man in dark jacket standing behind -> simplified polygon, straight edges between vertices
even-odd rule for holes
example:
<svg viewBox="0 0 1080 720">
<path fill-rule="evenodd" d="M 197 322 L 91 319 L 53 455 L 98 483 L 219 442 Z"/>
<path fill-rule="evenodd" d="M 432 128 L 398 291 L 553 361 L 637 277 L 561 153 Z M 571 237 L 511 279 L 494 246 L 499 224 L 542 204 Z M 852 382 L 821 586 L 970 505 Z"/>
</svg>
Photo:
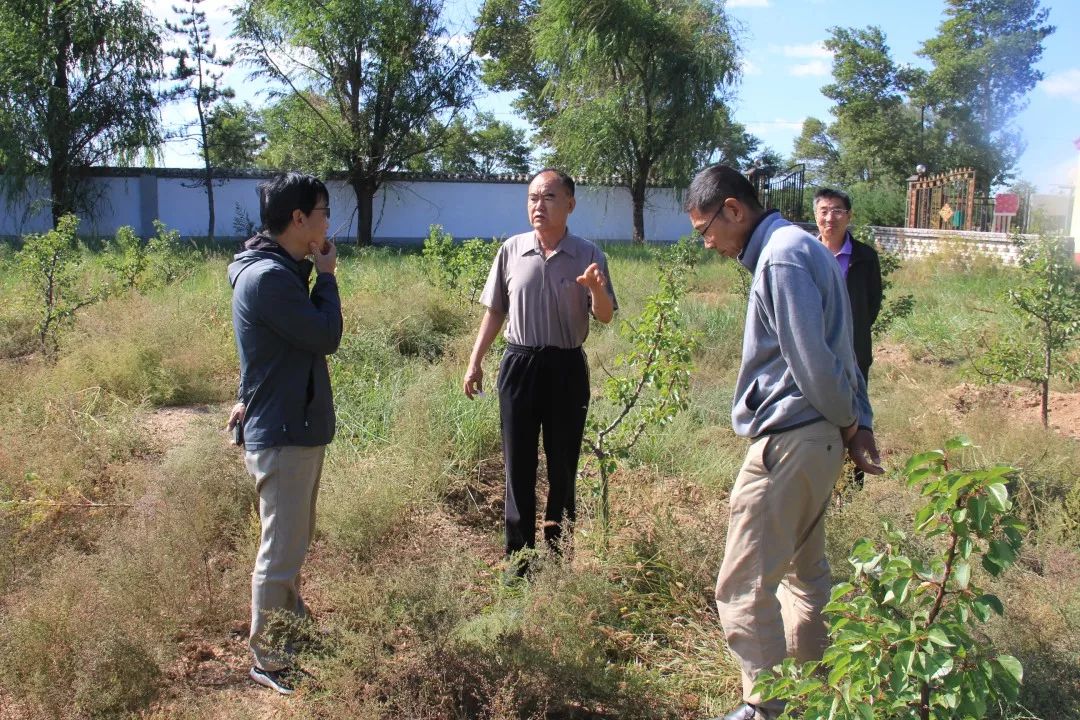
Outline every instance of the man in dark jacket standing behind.
<svg viewBox="0 0 1080 720">
<path fill-rule="evenodd" d="M 336 246 L 326 238 L 329 221 L 329 194 L 324 184 L 312 176 L 290 173 L 260 185 L 263 232 L 249 240 L 227 269 L 233 291 L 232 310 L 241 371 L 238 400 L 229 417 L 229 428 L 240 427 L 246 468 L 254 477 L 259 496 L 261 540 L 252 579 L 250 643 L 255 662 L 249 674 L 253 681 L 287 695 L 293 691 L 296 675 L 288 648 L 268 633 L 268 622 L 275 611 L 305 617 L 306 610 L 298 588 L 299 574 L 314 532 L 316 501 L 325 452 L 335 433 L 335 416 L 326 357 L 337 350 L 342 334 L 341 304 L 336 279 Z M 309 294 L 308 285 L 312 267 L 318 271 Z"/>
<path fill-rule="evenodd" d="M 821 242 L 833 253 L 844 277 L 851 307 L 854 350 L 859 371 L 868 385 L 869 371 L 873 361 L 872 346 L 872 328 L 881 309 L 883 292 L 879 258 L 875 249 L 854 239 L 849 230 L 852 209 L 850 197 L 844 192 L 828 188 L 820 188 L 814 195 L 814 209 Z M 864 472 L 856 466 L 852 473 L 853 484 L 861 489 L 864 485 Z"/>
<path fill-rule="evenodd" d="M 878 254 L 872 247 L 854 239 L 848 229 L 852 210 L 850 197 L 846 193 L 828 188 L 821 188 L 814 194 L 814 211 L 820 239 L 835 256 L 844 276 L 852 311 L 854 349 L 859 370 L 868 384 L 868 372 L 873 361 L 872 348 L 872 327 L 878 316 L 883 300 L 882 279 Z"/>
</svg>

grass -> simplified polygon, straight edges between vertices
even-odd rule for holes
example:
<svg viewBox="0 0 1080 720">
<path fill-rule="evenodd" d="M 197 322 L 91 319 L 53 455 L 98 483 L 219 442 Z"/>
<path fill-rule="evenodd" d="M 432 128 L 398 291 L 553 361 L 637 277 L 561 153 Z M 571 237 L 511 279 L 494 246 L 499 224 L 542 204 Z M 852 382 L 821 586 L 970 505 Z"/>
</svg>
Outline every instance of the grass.
<svg viewBox="0 0 1080 720">
<path fill-rule="evenodd" d="M 480 316 L 478 309 L 428 283 L 417 254 L 346 247 L 339 266 L 347 333 L 331 365 L 339 427 L 321 483 L 318 530 L 304 586 L 324 641 L 303 660 L 319 680 L 288 701 L 286 715 L 307 718 L 691 718 L 722 714 L 739 699 L 738 672 L 726 649 L 712 605 L 712 587 L 724 548 L 727 494 L 746 447 L 730 430 L 730 394 L 737 373 L 745 308 L 740 269 L 713 256 L 703 259 L 683 309 L 700 338 L 689 408 L 666 426 L 647 433 L 612 479 L 612 531 L 606 543 L 597 536 L 594 469 L 586 466 L 579 484 L 579 514 L 572 563 L 545 557 L 534 583 L 508 588 L 500 586 L 502 468 L 496 398 L 464 399 L 460 381 Z M 0 705 L 14 702 L 26 717 L 248 718 L 266 715 L 244 678 L 243 630 L 258 529 L 254 489 L 219 429 L 237 382 L 224 254 L 204 253 L 194 271 L 179 282 L 111 297 L 77 314 L 55 363 L 44 363 L 27 341 L 24 316 L 15 302 L 0 308 L 0 511 Z M 1011 321 L 996 311 L 1014 272 L 983 263 L 957 270 L 952 259 L 909 262 L 895 275 L 896 291 L 914 293 L 917 310 L 882 338 L 871 382 L 879 438 L 891 472 L 844 496 L 828 515 L 828 550 L 837 578 L 846 574 L 846 552 L 859 536 L 879 536 L 882 519 L 907 527 L 919 499 L 899 484 L 897 468 L 907 456 L 963 431 L 981 447 L 973 463 L 1008 462 L 1024 469 L 1014 489 L 1031 530 L 1020 563 L 1001 579 L 978 578 L 1004 599 L 1008 615 L 987 628 L 987 637 L 1025 662 L 1024 711 L 1009 708 L 1001 717 L 1077 718 L 1080 698 L 1076 669 L 1080 640 L 1080 443 L 1003 414 L 992 392 L 976 402 L 964 368 L 975 339 L 997 333 Z M 616 245 L 608 249 L 622 320 L 633 319 L 656 284 L 652 252 Z M 616 327 L 595 325 L 587 345 L 595 390 L 623 348 Z M 158 424 L 166 407 L 208 404 L 213 410 L 163 439 Z M 231 691 L 209 695 L 199 675 L 222 664 L 194 646 L 234 653 L 221 682 Z M 1 249 L 0 290 L 21 293 L 9 251 Z M 101 278 L 100 257 L 86 253 L 86 275 Z M 489 386 L 497 371 L 495 354 L 485 364 Z"/>
</svg>

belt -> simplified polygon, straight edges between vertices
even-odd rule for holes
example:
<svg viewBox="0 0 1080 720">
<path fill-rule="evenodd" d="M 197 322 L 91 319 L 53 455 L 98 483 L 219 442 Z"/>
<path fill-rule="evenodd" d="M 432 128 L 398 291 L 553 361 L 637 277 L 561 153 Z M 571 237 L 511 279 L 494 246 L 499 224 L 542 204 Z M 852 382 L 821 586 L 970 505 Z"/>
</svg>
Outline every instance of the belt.
<svg viewBox="0 0 1080 720">
<path fill-rule="evenodd" d="M 551 354 L 577 352 L 581 352 L 581 346 L 570 348 L 563 348 L 556 346 L 547 345 L 543 346 L 529 346 L 516 344 L 507 342 L 506 347 L 507 351 L 524 354 Z"/>
</svg>

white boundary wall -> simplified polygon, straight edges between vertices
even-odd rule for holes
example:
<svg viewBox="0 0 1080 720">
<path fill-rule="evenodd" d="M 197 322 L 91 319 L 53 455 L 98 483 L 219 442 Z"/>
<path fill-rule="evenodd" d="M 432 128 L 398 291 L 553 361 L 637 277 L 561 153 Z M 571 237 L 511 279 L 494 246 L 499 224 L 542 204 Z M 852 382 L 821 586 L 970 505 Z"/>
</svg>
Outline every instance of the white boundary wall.
<svg viewBox="0 0 1080 720">
<path fill-rule="evenodd" d="M 373 233 L 376 243 L 401 244 L 420 243 L 428 234 L 430 225 L 438 224 L 457 238 L 503 238 L 529 229 L 526 214 L 526 181 L 518 177 L 502 180 L 471 180 L 404 177 L 387 182 L 375 196 L 373 207 Z M 86 181 L 88 201 L 93 210 L 81 216 L 80 234 L 113 235 L 118 227 L 129 224 L 142 236 L 152 235 L 154 218 L 187 237 L 206 236 L 208 211 L 203 187 L 194 186 L 194 175 L 178 170 L 130 170 L 108 169 Z M 572 232 L 597 241 L 629 240 L 632 236 L 632 206 L 628 189 L 620 187 L 578 184 L 576 208 L 569 221 Z M 239 238 L 248 220 L 258 225 L 257 185 L 265 176 L 229 176 L 215 185 L 215 234 L 218 239 Z M 645 211 L 646 237 L 651 241 L 673 242 L 692 229 L 681 207 L 681 193 L 671 188 L 649 188 Z M 15 236 L 47 230 L 52 225 L 45 188 L 41 187 L 7 206 L 0 202 L 0 236 Z M 343 180 L 330 180 L 331 233 L 340 240 L 355 240 L 357 233 L 356 201 L 353 191 Z"/>
</svg>

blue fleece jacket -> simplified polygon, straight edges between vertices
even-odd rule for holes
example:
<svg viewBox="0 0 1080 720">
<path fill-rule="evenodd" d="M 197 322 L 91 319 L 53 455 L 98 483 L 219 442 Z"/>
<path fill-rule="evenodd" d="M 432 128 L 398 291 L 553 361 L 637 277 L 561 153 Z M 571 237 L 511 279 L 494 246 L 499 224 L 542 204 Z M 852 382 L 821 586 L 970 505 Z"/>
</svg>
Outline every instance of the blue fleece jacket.
<svg viewBox="0 0 1080 720">
<path fill-rule="evenodd" d="M 342 334 L 341 302 L 334 274 L 319 273 L 309 294 L 308 283 L 312 268 L 310 260 L 296 261 L 268 237 L 258 236 L 247 242 L 248 249 L 236 255 L 227 272 L 233 289 L 233 322 L 240 362 L 241 378 L 238 399 L 246 405 L 244 428 L 245 449 L 254 450 L 286 445 L 315 446 L 331 443 L 335 432 L 335 415 L 326 356 L 337 350 Z"/>
<path fill-rule="evenodd" d="M 851 309 L 843 277 L 831 252 L 811 235 L 781 217 L 777 211 L 766 214 L 753 231 L 738 260 L 752 273 L 743 342 L 742 361 L 733 401 L 732 422 L 736 434 L 751 438 L 792 429 L 823 419 L 843 428 L 857 421 L 861 427 L 872 428 L 872 411 L 853 351 Z"/>
</svg>

